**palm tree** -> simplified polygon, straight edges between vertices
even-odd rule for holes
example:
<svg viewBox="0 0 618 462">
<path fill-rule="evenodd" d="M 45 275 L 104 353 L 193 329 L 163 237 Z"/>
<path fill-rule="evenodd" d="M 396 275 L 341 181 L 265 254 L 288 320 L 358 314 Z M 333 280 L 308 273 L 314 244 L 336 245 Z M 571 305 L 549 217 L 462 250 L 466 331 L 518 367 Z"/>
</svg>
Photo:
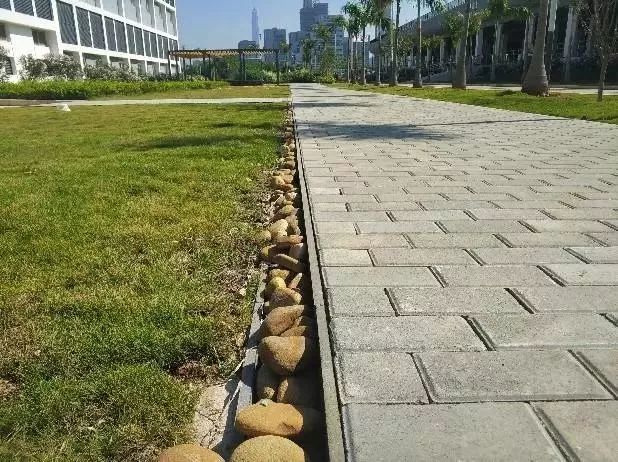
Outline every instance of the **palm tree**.
<svg viewBox="0 0 618 462">
<path fill-rule="evenodd" d="M 363 84 L 366 84 L 365 71 L 365 55 L 364 51 L 365 43 L 365 36 L 367 23 L 365 22 L 366 16 L 365 6 L 364 2 L 358 3 L 350 1 L 342 7 L 342 12 L 348 16 L 348 21 L 356 39 L 362 30 L 363 36 Z M 356 47 L 350 43 L 351 48 L 353 46 L 353 53 L 356 54 Z M 354 59 L 355 67 L 358 60 Z"/>
<path fill-rule="evenodd" d="M 348 3 L 344 7 L 344 12 L 356 21 L 361 34 L 362 46 L 362 61 L 361 84 L 366 86 L 366 41 L 367 35 L 366 30 L 370 22 L 371 24 L 374 5 L 372 0 L 360 0 L 359 3 L 354 3 L 355 8 L 347 9 Z"/>
<path fill-rule="evenodd" d="M 421 70 L 422 66 L 422 53 L 420 52 L 421 48 L 420 44 L 423 44 L 422 31 L 421 10 L 422 6 L 427 6 L 433 11 L 440 11 L 444 8 L 442 0 L 416 0 L 417 10 L 417 42 L 419 45 L 419 52 L 416 61 L 416 70 L 413 85 L 415 88 L 419 88 L 423 87 L 422 80 Z"/>
<path fill-rule="evenodd" d="M 391 22 L 386 14 L 386 7 L 393 2 L 391 0 L 373 0 L 374 6 L 371 11 L 372 21 L 378 28 L 377 39 L 378 43 L 376 56 L 377 60 L 376 85 L 381 85 L 382 52 L 382 31 L 388 27 L 391 31 Z"/>
<path fill-rule="evenodd" d="M 502 40 L 502 25 L 504 21 L 512 19 L 525 20 L 530 16 L 530 11 L 526 6 L 511 7 L 508 0 L 489 0 L 487 8 L 487 18 L 494 23 L 494 45 L 492 55 L 490 73 L 490 80 L 495 83 L 496 77 L 496 63 Z"/>
<path fill-rule="evenodd" d="M 467 85 L 466 64 L 468 39 L 470 35 L 476 33 L 480 28 L 481 24 L 487 15 L 486 10 L 471 12 L 471 2 L 467 1 L 464 13 L 453 11 L 448 12 L 444 16 L 444 25 L 447 33 L 457 45 L 456 69 L 452 84 L 452 88 L 466 89 Z"/>
<path fill-rule="evenodd" d="M 394 86 L 398 85 L 398 76 L 399 70 L 398 66 L 399 44 L 400 14 L 401 16 L 401 0 L 396 0 L 395 7 L 395 27 L 393 36 L 393 51 L 391 52 L 393 57 L 393 61 L 390 86 Z"/>
<path fill-rule="evenodd" d="M 347 68 L 347 83 L 351 83 L 352 77 L 352 73 L 353 43 L 354 37 L 358 35 L 359 31 L 355 20 L 351 17 L 337 16 L 334 21 L 334 25 L 345 29 L 348 35 L 348 45 Z M 356 5 L 350 2 L 349 2 L 341 9 L 344 14 L 349 10 L 348 5 L 355 7 Z"/>
<path fill-rule="evenodd" d="M 310 67 L 314 50 L 315 50 L 316 45 L 316 41 L 310 38 L 306 38 L 301 42 L 303 61 L 306 67 Z"/>
<path fill-rule="evenodd" d="M 545 65 L 545 43 L 548 15 L 548 10 L 549 0 L 540 0 L 540 5 L 538 23 L 532 59 L 522 85 L 522 92 L 533 95 L 541 96 L 545 96 L 549 94 L 549 85 Z"/>
</svg>

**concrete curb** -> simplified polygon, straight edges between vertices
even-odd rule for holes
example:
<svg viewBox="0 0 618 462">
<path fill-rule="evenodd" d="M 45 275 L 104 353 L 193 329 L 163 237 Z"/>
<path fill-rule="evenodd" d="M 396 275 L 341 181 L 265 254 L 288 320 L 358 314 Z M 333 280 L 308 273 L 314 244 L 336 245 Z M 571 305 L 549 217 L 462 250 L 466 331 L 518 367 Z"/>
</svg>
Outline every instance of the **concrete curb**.
<svg viewBox="0 0 618 462">
<path fill-rule="evenodd" d="M 298 136 L 298 131 L 294 117 L 294 128 L 300 189 L 303 203 L 303 222 L 305 230 L 305 238 L 309 253 L 309 265 L 318 332 L 325 418 L 327 443 L 328 461 L 333 462 L 346 462 L 344 447 L 342 421 L 335 377 L 334 356 L 328 323 L 325 299 L 325 292 L 318 260 L 318 255 L 313 226 L 312 211 L 309 200 L 308 189 L 304 176 L 305 167 L 302 155 L 302 145 Z M 291 103 L 292 108 L 294 112 L 294 103 Z"/>
</svg>

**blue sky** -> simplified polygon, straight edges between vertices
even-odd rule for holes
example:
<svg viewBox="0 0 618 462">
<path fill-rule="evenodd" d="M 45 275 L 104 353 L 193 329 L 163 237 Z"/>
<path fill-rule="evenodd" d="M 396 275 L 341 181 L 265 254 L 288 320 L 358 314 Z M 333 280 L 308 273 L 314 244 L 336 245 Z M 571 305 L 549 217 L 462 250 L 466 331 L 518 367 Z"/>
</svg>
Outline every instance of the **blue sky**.
<svg viewBox="0 0 618 462">
<path fill-rule="evenodd" d="M 302 5 L 302 0 L 177 0 L 180 38 L 181 45 L 187 48 L 234 48 L 240 40 L 251 39 L 251 11 L 254 5 L 258 8 L 260 20 L 260 29 L 275 27 L 285 28 L 289 32 L 299 30 L 299 10 Z M 328 0 L 330 15 L 339 13 L 346 0 Z M 402 18 L 410 18 L 413 14 L 413 4 L 405 1 L 402 12 Z"/>
</svg>

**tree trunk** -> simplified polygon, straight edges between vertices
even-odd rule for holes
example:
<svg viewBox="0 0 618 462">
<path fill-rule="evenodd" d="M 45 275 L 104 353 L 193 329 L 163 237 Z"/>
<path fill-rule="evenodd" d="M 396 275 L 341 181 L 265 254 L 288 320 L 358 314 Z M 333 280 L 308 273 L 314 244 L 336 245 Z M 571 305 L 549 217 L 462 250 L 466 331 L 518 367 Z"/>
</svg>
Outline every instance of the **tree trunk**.
<svg viewBox="0 0 618 462">
<path fill-rule="evenodd" d="M 378 32 L 378 50 L 376 56 L 377 62 L 376 81 L 376 85 L 381 85 L 381 68 L 382 46 L 382 42 L 381 38 L 382 34 L 382 21 L 380 18 L 380 22 Z"/>
<path fill-rule="evenodd" d="M 366 80 L 366 27 L 363 27 L 362 40 L 362 60 L 361 58 L 362 64 L 362 79 L 361 81 L 362 85 L 366 85 L 367 81 Z"/>
<path fill-rule="evenodd" d="M 463 35 L 459 40 L 459 52 L 457 57 L 456 70 L 454 78 L 451 87 L 465 90 L 467 86 L 466 64 L 467 48 L 467 40 L 469 28 L 471 8 L 471 0 L 466 0 L 466 6 L 464 22 L 464 30 Z"/>
<path fill-rule="evenodd" d="M 502 28 L 500 23 L 497 20 L 494 25 L 494 44 L 493 51 L 491 59 L 490 76 L 490 82 L 496 82 L 496 61 L 498 57 L 500 48 L 500 44 L 502 32 Z"/>
<path fill-rule="evenodd" d="M 602 52 L 601 59 L 601 68 L 599 81 L 597 95 L 597 101 L 600 102 L 603 100 L 604 87 L 609 58 L 608 54 Z"/>
<path fill-rule="evenodd" d="M 548 0 L 540 0 L 540 4 L 539 17 L 534 46 L 533 56 L 522 86 L 522 91 L 530 95 L 545 96 L 549 94 L 549 86 L 546 72 L 544 59 L 545 51 L 545 43 L 548 15 Z"/>
<path fill-rule="evenodd" d="M 421 46 L 422 42 L 422 37 L 421 14 L 421 0 L 416 0 L 417 4 L 417 26 L 418 52 L 416 63 L 415 77 L 413 83 L 413 87 L 418 88 L 422 88 L 423 85 L 422 80 L 421 70 L 422 62 L 421 52 L 422 48 Z"/>
<path fill-rule="evenodd" d="M 392 53 L 392 60 L 393 62 L 392 67 L 391 86 L 398 86 L 398 76 L 399 68 L 398 64 L 399 44 L 398 40 L 399 38 L 400 14 L 401 12 L 401 0 L 396 0 L 396 20 L 395 29 L 393 34 Z"/>
<path fill-rule="evenodd" d="M 347 83 L 349 84 L 351 83 L 352 69 L 352 36 L 348 30 L 348 49 L 347 70 Z"/>
</svg>

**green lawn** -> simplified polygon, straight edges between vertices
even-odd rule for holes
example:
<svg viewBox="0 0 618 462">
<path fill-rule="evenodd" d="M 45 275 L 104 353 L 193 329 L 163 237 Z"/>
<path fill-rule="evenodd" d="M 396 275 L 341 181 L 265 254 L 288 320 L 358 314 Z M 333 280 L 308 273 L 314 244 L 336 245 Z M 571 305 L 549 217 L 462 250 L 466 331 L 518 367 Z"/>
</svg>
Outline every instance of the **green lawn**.
<svg viewBox="0 0 618 462">
<path fill-rule="evenodd" d="M 249 322 L 250 300 L 239 293 L 258 250 L 250 239 L 260 212 L 258 195 L 263 193 L 263 172 L 276 161 L 277 133 L 283 119 L 284 105 L 213 106 L 162 106 L 80 107 L 67 114 L 48 108 L 4 109 L 0 131 L 0 418 L 0 461 L 35 461 L 152 460 L 158 449 L 188 438 L 197 397 L 180 372 L 192 369 L 205 379 L 227 375 L 238 362 L 238 336 Z"/>
<path fill-rule="evenodd" d="M 155 92 L 130 96 L 124 96 L 120 95 L 100 99 L 184 99 L 206 99 L 229 98 L 286 98 L 290 96 L 289 85 L 242 86 L 225 86 L 216 88 L 208 89 L 174 90 L 161 92 Z"/>
<path fill-rule="evenodd" d="M 469 89 L 464 91 L 448 88 L 427 88 L 417 89 L 410 87 L 376 87 L 372 85 L 362 86 L 358 85 L 336 84 L 335 87 L 340 88 L 437 100 L 525 112 L 618 124 L 618 96 L 605 96 L 601 103 L 596 102 L 596 95 L 587 95 L 556 93 L 548 97 L 536 97 L 508 90 L 502 91 Z"/>
</svg>

